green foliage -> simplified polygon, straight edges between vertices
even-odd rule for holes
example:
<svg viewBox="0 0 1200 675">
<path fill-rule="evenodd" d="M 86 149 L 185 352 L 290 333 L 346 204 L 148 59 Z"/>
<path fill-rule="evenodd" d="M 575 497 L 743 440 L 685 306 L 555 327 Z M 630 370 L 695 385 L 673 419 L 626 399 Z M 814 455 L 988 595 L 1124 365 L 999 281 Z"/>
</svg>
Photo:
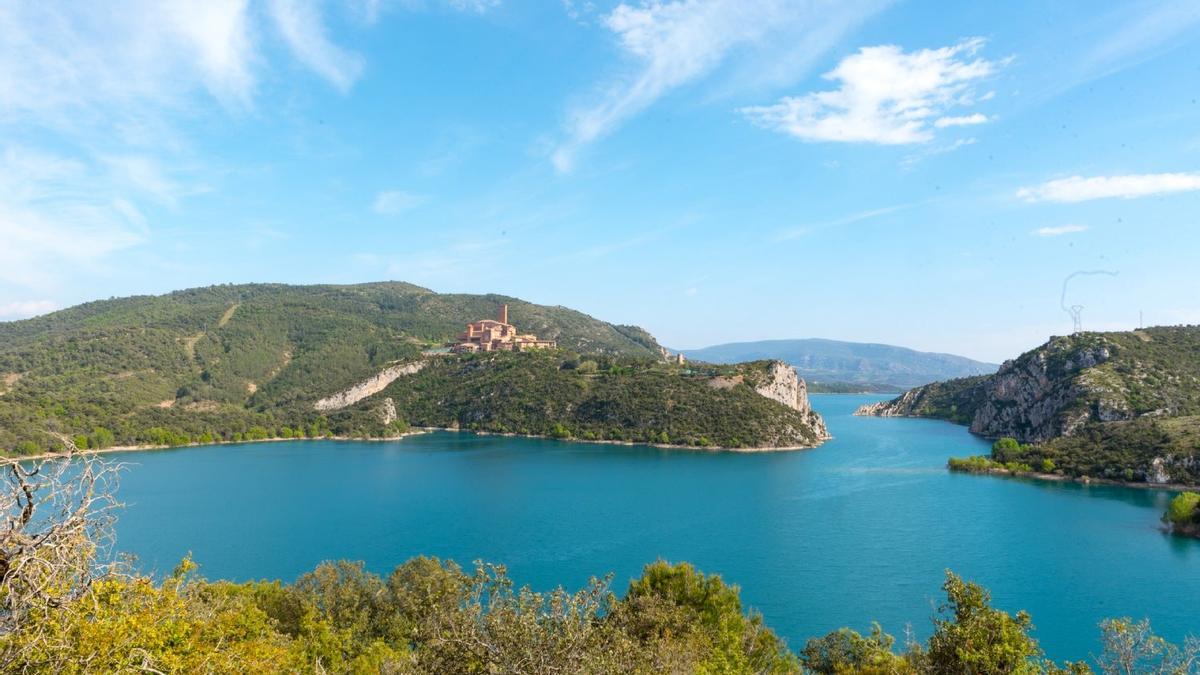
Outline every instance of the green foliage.
<svg viewBox="0 0 1200 675">
<path fill-rule="evenodd" d="M 1021 445 L 1016 439 L 1009 437 L 1003 437 L 993 443 L 992 449 L 993 453 L 1001 453 L 1010 452 L 1019 453 L 1021 450 Z"/>
<path fill-rule="evenodd" d="M 751 384 L 767 377 L 769 362 L 688 368 L 652 360 L 596 356 L 597 372 L 562 367 L 575 360 L 573 355 L 549 350 L 517 353 L 501 352 L 431 360 L 420 372 L 397 379 L 379 395 L 392 398 L 409 423 L 423 427 L 458 428 L 481 431 L 695 446 L 750 447 L 814 445 L 819 441 L 811 427 L 812 420 L 804 414 L 759 395 Z M 729 379 L 730 387 L 715 387 L 710 383 L 717 377 Z"/>
<path fill-rule="evenodd" d="M 0 323 L 0 376 L 20 374 L 0 397 L 0 454 L 15 452 L 18 445 L 32 455 L 31 442 L 45 452 L 57 443 L 49 432 L 86 436 L 89 448 L 200 438 L 206 433 L 215 440 L 245 439 L 251 427 L 309 429 L 317 422 L 312 402 L 355 384 L 397 361 L 417 359 L 422 349 L 452 339 L 467 321 L 493 316 L 499 304 L 509 303 L 512 320 L 521 328 L 558 341 L 563 347 L 611 356 L 654 358 L 658 345 L 641 329 L 614 326 L 562 307 L 544 307 L 501 296 L 441 295 L 403 282 L 343 286 L 228 285 L 90 303 L 29 320 Z M 361 410 L 337 420 L 347 435 L 386 434 L 382 426 L 370 424 Z M 328 420 L 311 438 L 339 432 Z M 110 433 L 97 445 L 94 430 L 100 426 Z"/>
<path fill-rule="evenodd" d="M 673 634 L 686 635 L 689 643 L 699 642 L 707 647 L 708 656 L 695 665 L 696 673 L 791 672 L 796 671 L 796 659 L 775 634 L 764 626 L 760 615 L 743 611 L 737 587 L 724 584 L 719 576 L 700 573 L 687 563 L 672 565 L 662 560 L 645 567 L 642 576 L 631 583 L 621 606 L 622 619 L 630 624 L 641 641 L 656 641 Z"/>
<path fill-rule="evenodd" d="M 115 438 L 113 432 L 103 427 L 95 427 L 89 439 L 90 447 L 98 449 L 102 449 L 110 447 L 114 444 Z"/>
<path fill-rule="evenodd" d="M 810 639 L 799 656 L 806 670 L 823 675 L 838 675 L 854 673 L 864 675 L 880 675 L 910 671 L 905 658 L 892 652 L 895 639 L 890 635 L 885 634 L 878 623 L 872 625 L 871 635 L 865 637 L 848 628 L 842 628 L 823 637 Z"/>
<path fill-rule="evenodd" d="M 1057 338 L 1014 359 L 1013 372 L 1045 372 L 1039 401 L 1062 400 L 1062 404 L 1038 414 L 1052 416 L 1034 434 L 1029 421 L 1018 416 L 1007 431 L 1015 437 L 1038 442 L 1027 445 L 1003 438 L 993 448 L 992 459 L 1003 464 L 1018 462 L 1070 477 L 1086 477 L 1128 482 L 1163 481 L 1163 472 L 1170 483 L 1200 485 L 1200 326 L 1153 327 L 1131 332 L 1085 333 Z M 995 410 L 1015 404 L 1001 395 L 989 401 L 992 376 L 935 383 L 913 390 L 894 402 L 903 414 L 941 418 L 968 425 L 986 402 Z M 1069 428 L 1071 433 L 1047 439 L 1047 423 L 1051 430 Z M 1108 355 L 1097 362 L 1098 353 Z"/>
<path fill-rule="evenodd" d="M 990 594 L 978 585 L 964 580 L 948 571 L 943 587 L 948 599 L 939 609 L 941 616 L 935 619 L 935 629 L 923 658 L 923 671 L 935 675 L 961 675 L 965 673 L 1042 673 L 1042 652 L 1036 641 L 1028 634 L 1032 629 L 1032 622 L 1027 612 L 1021 611 L 1014 616 L 990 606 Z"/>
<path fill-rule="evenodd" d="M 1200 493 L 1192 492 L 1183 492 L 1172 499 L 1162 519 L 1174 533 L 1190 536 L 1200 536 Z"/>
</svg>

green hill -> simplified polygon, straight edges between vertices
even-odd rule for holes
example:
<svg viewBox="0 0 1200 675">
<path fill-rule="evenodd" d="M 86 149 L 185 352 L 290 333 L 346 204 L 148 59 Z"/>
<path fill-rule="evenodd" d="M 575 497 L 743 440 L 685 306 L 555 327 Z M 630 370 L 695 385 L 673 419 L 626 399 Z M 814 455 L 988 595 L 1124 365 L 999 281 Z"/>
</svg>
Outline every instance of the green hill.
<svg viewBox="0 0 1200 675">
<path fill-rule="evenodd" d="M 1012 438 L 1015 442 L 998 443 L 991 459 L 1000 463 L 1050 469 L 1059 474 L 1136 482 L 1197 484 L 1200 480 L 1200 326 L 1179 326 L 1150 328 L 1129 332 L 1083 333 L 1057 338 L 1004 364 L 995 375 L 936 383 L 911 390 L 893 400 L 861 409 L 860 414 L 933 417 L 970 425 L 972 432 L 991 438 Z"/>
<path fill-rule="evenodd" d="M 300 435 L 376 435 L 392 433 L 406 421 L 452 426 L 453 416 L 466 415 L 458 425 L 494 430 L 516 424 L 532 433 L 545 433 L 563 425 L 601 433 L 600 424 L 585 425 L 578 410 L 548 408 L 539 416 L 496 409 L 476 420 L 479 410 L 435 405 L 407 391 L 396 423 L 385 429 L 377 410 L 379 396 L 323 412 L 313 410 L 316 400 L 341 392 L 395 364 L 423 361 L 422 352 L 453 338 L 467 322 L 492 316 L 501 303 L 510 305 L 510 320 L 522 330 L 559 341 L 553 358 L 516 360 L 523 374 L 537 383 L 557 376 L 548 359 L 566 363 L 580 353 L 601 360 L 616 373 L 635 373 L 625 380 L 646 395 L 610 424 L 628 430 L 627 438 L 644 440 L 653 425 L 656 439 L 673 428 L 637 405 L 666 404 L 667 381 L 710 411 L 729 393 L 699 383 L 682 384 L 682 370 L 668 377 L 650 366 L 659 362 L 662 354 L 653 337 L 638 327 L 612 325 L 568 308 L 542 306 L 499 295 L 440 294 L 409 284 L 392 282 L 343 286 L 231 285 L 93 302 L 25 321 L 0 323 L 0 451 L 29 454 L 60 446 L 58 434 L 79 438 L 80 445 L 174 444 Z M 447 359 L 415 380 L 432 389 L 452 391 L 465 402 L 485 384 L 453 369 L 459 357 Z M 606 385 L 608 372 L 577 380 L 612 398 L 590 399 L 616 405 L 621 392 Z M 473 360 L 472 375 L 513 365 L 504 360 Z M 719 438 L 708 425 L 678 431 L 680 438 Z M 527 388 L 509 404 L 536 406 L 543 402 Z M 769 445 L 766 433 L 738 439 L 750 445 Z M 433 383 L 437 376 L 459 378 L 457 384 Z"/>
</svg>

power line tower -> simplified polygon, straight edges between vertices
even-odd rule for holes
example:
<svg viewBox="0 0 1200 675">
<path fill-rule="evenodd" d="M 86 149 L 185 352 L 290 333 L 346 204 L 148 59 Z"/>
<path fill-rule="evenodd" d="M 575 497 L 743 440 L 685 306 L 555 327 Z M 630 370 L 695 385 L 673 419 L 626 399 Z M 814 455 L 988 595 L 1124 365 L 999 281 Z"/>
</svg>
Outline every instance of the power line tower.
<svg viewBox="0 0 1200 675">
<path fill-rule="evenodd" d="M 1082 321 L 1081 317 L 1084 305 L 1067 305 L 1067 293 L 1069 282 L 1074 278 L 1078 276 L 1104 275 L 1111 276 L 1118 276 L 1118 271 L 1100 270 L 1083 270 L 1074 272 L 1067 276 L 1063 282 L 1060 298 L 1060 305 L 1063 311 L 1067 313 L 1071 317 L 1073 326 L 1072 334 L 1078 333 L 1082 331 Z"/>
</svg>

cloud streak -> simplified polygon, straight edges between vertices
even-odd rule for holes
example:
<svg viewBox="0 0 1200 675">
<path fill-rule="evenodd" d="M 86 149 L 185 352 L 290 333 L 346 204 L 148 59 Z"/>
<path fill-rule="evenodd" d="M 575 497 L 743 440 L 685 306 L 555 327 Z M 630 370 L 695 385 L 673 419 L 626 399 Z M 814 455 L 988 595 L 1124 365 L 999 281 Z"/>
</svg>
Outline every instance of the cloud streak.
<svg viewBox="0 0 1200 675">
<path fill-rule="evenodd" d="M 572 109 L 565 124 L 565 137 L 557 143 L 550 158 L 559 171 L 570 171 L 578 152 L 674 90 L 705 78 L 729 60 L 735 51 L 748 52 L 750 57 L 769 62 L 780 54 L 764 45 L 790 44 L 786 59 L 775 58 L 775 63 L 786 63 L 794 72 L 805 69 L 813 57 L 829 48 L 837 38 L 886 4 L 878 1 L 832 2 L 828 0 L 801 3 L 790 0 L 676 0 L 669 2 L 621 3 L 603 19 L 603 25 L 613 34 L 631 69 L 602 86 L 592 101 Z M 797 56 L 795 45 L 805 45 Z"/>
<path fill-rule="evenodd" d="M 1048 181 L 1036 186 L 1020 188 L 1016 194 L 1018 198 L 1030 203 L 1039 202 L 1074 203 L 1093 200 L 1114 198 L 1129 199 L 1194 191 L 1200 191 L 1200 172 L 1185 173 L 1132 174 L 1122 175 L 1084 177 L 1076 176 Z"/>
<path fill-rule="evenodd" d="M 269 0 L 269 11 L 277 27 L 295 58 L 343 92 L 347 92 L 361 74 L 364 66 L 363 58 L 336 45 L 330 40 L 318 5 L 312 0 Z"/>
<path fill-rule="evenodd" d="M 1044 237 L 1052 237 L 1083 232 L 1089 229 L 1087 226 L 1076 224 L 1068 224 L 1060 226 L 1049 226 L 1036 229 L 1032 232 L 1035 236 Z"/>
<path fill-rule="evenodd" d="M 378 215 L 396 215 L 412 209 L 425 202 L 424 196 L 398 190 L 386 190 L 378 193 L 372 204 L 372 210 Z"/>
<path fill-rule="evenodd" d="M 837 89 L 784 98 L 775 104 L 742 108 L 741 112 L 755 124 L 808 142 L 842 142 L 893 145 L 923 143 L 934 139 L 933 128 L 980 124 L 989 120 L 982 112 L 952 117 L 943 114 L 952 109 L 971 106 L 981 99 L 974 90 L 978 82 L 993 75 L 1005 62 L 988 60 L 977 56 L 985 40 L 973 38 L 947 47 L 906 52 L 894 45 L 867 47 L 844 59 L 824 78 L 839 84 Z"/>
</svg>

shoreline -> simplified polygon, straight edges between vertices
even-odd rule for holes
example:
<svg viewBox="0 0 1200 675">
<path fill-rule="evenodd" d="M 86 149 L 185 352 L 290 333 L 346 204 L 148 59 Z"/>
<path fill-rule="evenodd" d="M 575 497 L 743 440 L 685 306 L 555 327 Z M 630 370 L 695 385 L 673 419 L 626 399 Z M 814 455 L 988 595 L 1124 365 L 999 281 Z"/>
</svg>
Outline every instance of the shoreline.
<svg viewBox="0 0 1200 675">
<path fill-rule="evenodd" d="M 428 433 L 429 429 L 421 428 L 394 436 L 378 438 L 360 438 L 345 436 L 286 438 L 272 438 L 235 441 L 215 441 L 208 443 L 190 443 L 183 445 L 133 445 L 115 446 L 99 449 L 87 449 L 74 452 L 48 452 L 35 455 L 0 457 L 0 465 L 37 460 L 75 457 L 89 455 L 136 452 L 156 450 L 211 447 L 212 446 L 274 442 L 332 440 L 343 441 L 383 442 L 400 440 L 406 437 Z"/>
<path fill-rule="evenodd" d="M 832 438 L 825 438 L 815 445 L 739 448 L 679 445 L 656 443 L 597 439 L 559 438 L 543 435 L 496 432 L 444 427 L 413 427 L 410 431 L 394 436 L 375 438 L 343 436 L 256 439 L 236 441 L 216 441 L 209 443 L 191 443 L 183 445 L 133 445 L 115 446 L 99 449 L 88 449 L 75 452 L 48 452 L 35 455 L 0 457 L 0 466 L 13 463 L 116 453 L 123 453 L 170 449 L 197 448 L 226 445 L 294 441 L 317 441 L 321 440 L 375 442 L 397 441 L 408 437 L 435 432 L 467 433 L 484 436 L 497 436 L 611 445 L 640 446 L 664 449 L 712 452 L 754 453 L 775 452 L 787 452 L 813 449 Z"/>
<path fill-rule="evenodd" d="M 994 468 L 981 471 L 957 470 L 947 468 L 949 472 L 971 475 L 995 476 L 1005 478 L 1020 478 L 1047 482 L 1068 483 L 1074 483 L 1082 485 L 1100 485 L 1150 490 L 1159 490 L 1180 492 L 1197 490 L 1198 486 L 1192 485 L 1172 483 L 1164 483 L 1160 484 L 1141 482 L 1124 481 L 1104 478 L 1082 477 L 1077 477 L 1039 472 L 1016 472 L 1002 468 Z"/>
</svg>

